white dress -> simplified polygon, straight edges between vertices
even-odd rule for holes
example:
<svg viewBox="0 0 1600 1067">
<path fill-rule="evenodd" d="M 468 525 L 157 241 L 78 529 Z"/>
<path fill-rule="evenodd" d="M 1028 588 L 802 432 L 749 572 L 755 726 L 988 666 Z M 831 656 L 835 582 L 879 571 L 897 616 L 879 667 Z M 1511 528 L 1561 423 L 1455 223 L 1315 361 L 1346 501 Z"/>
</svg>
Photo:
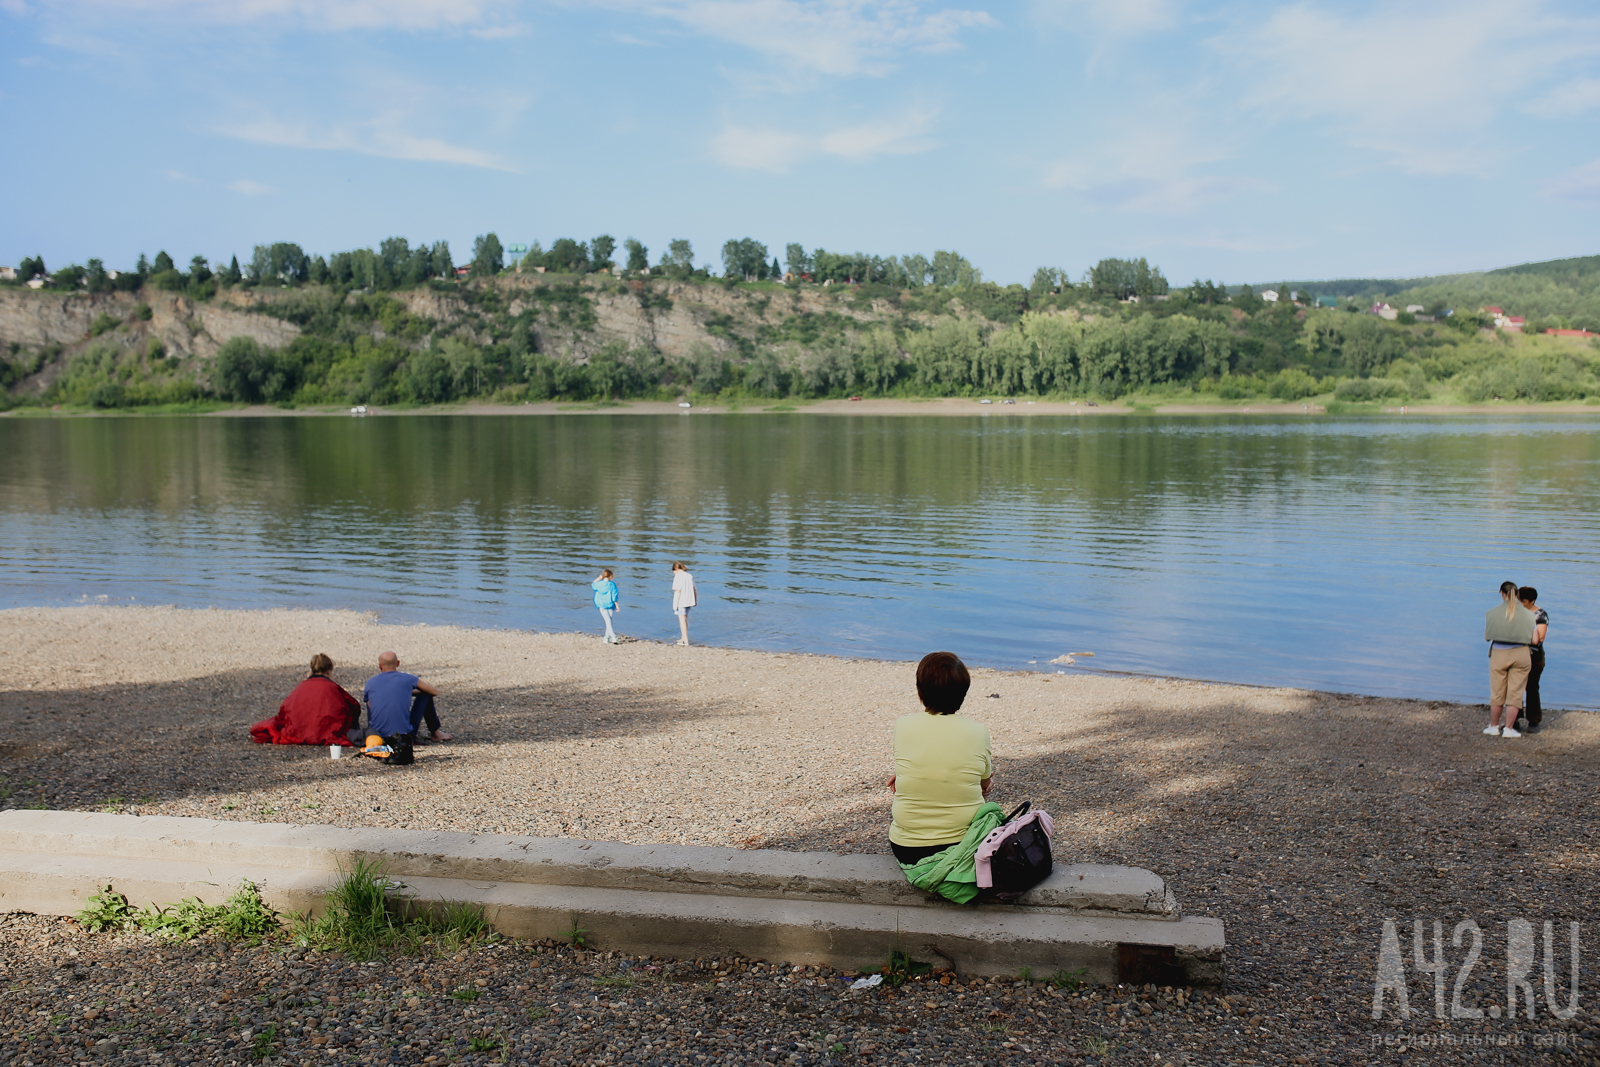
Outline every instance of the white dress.
<svg viewBox="0 0 1600 1067">
<path fill-rule="evenodd" d="M 692 575 L 686 571 L 676 571 L 674 575 L 672 588 L 673 592 L 673 609 L 675 614 L 682 614 L 697 604 L 695 584 Z"/>
</svg>

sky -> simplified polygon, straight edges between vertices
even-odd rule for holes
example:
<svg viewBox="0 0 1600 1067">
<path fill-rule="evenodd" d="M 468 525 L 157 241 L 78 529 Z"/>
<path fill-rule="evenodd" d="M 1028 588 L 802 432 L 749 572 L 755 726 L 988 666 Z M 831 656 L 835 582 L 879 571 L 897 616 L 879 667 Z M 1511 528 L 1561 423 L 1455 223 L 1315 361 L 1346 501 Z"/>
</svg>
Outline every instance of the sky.
<svg viewBox="0 0 1600 1067">
<path fill-rule="evenodd" d="M 41 254 L 50 268 L 99 256 L 110 267 L 130 267 L 140 253 L 247 260 L 254 244 L 293 240 L 314 254 L 370 246 L 389 236 L 448 241 L 459 263 L 477 235 L 494 231 L 504 244 L 609 235 L 641 239 L 657 260 L 672 238 L 691 239 L 698 263 L 715 264 L 730 237 L 882 255 L 958 250 L 998 283 L 1026 282 L 1040 265 L 1079 275 L 1103 256 L 1146 257 L 1176 284 L 1431 275 L 1600 252 L 1600 8 L 1590 1 L 1208 3 L 1183 0 L 1023 0 L 1006 4 L 779 0 L 0 0 L 0 135 L 8 193 L 0 203 L 0 263 Z"/>
</svg>

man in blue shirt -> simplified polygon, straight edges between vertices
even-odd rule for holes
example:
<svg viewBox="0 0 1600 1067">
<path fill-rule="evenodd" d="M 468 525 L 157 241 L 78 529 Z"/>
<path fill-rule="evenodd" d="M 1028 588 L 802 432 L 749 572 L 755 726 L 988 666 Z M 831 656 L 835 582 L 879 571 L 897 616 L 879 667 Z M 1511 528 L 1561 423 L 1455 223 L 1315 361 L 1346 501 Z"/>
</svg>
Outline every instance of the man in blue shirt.
<svg viewBox="0 0 1600 1067">
<path fill-rule="evenodd" d="M 450 735 L 442 733 L 433 700 L 440 694 L 437 688 L 416 676 L 399 670 L 399 659 L 394 651 L 386 651 L 380 654 L 378 662 L 379 673 L 369 678 L 364 687 L 363 700 L 367 707 L 369 732 L 387 738 L 399 735 L 414 735 L 426 717 L 432 741 L 450 741 Z"/>
</svg>

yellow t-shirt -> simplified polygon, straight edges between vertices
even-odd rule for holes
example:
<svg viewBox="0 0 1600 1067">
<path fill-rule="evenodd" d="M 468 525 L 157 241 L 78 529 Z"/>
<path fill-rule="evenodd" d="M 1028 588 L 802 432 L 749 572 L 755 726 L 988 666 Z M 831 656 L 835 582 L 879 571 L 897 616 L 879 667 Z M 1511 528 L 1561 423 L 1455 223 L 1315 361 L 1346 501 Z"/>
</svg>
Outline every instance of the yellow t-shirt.
<svg viewBox="0 0 1600 1067">
<path fill-rule="evenodd" d="M 940 715 L 920 711 L 899 717 L 894 724 L 895 789 L 889 838 L 892 843 L 913 848 L 958 842 L 963 837 L 978 807 L 984 802 L 980 782 L 993 774 L 989 729 L 959 714 Z"/>
</svg>

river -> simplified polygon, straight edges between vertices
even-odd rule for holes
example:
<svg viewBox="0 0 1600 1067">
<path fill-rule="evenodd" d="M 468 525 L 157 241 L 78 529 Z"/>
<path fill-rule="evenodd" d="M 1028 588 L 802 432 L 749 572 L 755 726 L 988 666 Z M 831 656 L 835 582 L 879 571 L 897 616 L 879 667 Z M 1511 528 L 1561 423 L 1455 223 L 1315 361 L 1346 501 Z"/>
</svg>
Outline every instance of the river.
<svg viewBox="0 0 1600 1067">
<path fill-rule="evenodd" d="M 670 560 L 685 560 L 701 588 L 691 627 L 697 643 L 909 660 L 937 647 L 955 650 L 977 665 L 1044 670 L 1085 668 L 1469 702 L 1487 700 L 1482 618 L 1503 579 L 1536 585 L 1552 620 L 1544 694 L 1550 707 L 1600 705 L 1600 672 L 1591 653 L 1600 623 L 1600 444 L 1594 419 L 1570 415 L 1497 417 L 840 417 L 794 414 L 668 416 L 625 415 L 194 418 L 0 418 L 0 605 L 122 603 L 233 607 L 348 607 L 392 620 L 600 633 L 587 584 L 601 565 L 619 572 L 622 634 L 670 641 Z M 1094 652 L 1068 668 L 1048 661 L 1070 652 Z"/>
</svg>

